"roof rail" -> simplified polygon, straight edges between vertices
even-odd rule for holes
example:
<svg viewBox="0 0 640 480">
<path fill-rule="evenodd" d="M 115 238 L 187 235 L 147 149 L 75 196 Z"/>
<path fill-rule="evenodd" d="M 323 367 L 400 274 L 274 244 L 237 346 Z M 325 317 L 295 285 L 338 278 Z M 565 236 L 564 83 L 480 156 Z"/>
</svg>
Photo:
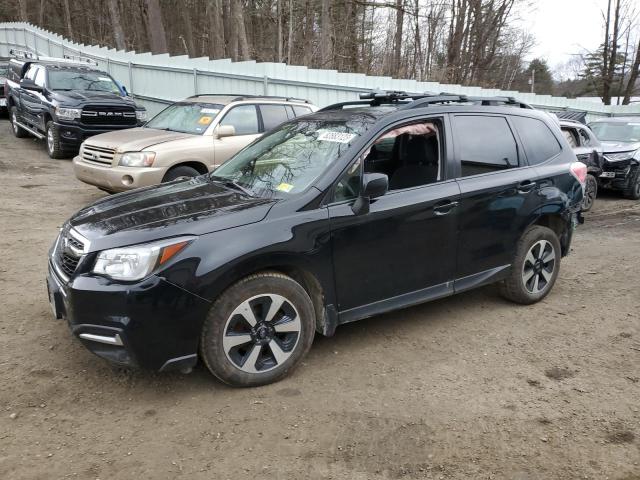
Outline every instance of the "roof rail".
<svg viewBox="0 0 640 480">
<path fill-rule="evenodd" d="M 490 97 L 468 96 L 443 92 L 439 94 L 435 94 L 430 92 L 422 93 L 410 93 L 399 91 L 374 91 L 360 94 L 361 101 L 350 101 L 333 104 L 323 108 L 319 111 L 337 110 L 342 109 L 347 106 L 369 106 L 373 107 L 383 105 L 402 105 L 401 108 L 405 109 L 409 109 L 425 107 L 431 104 L 446 103 L 471 103 L 486 106 L 511 105 L 530 109 L 534 108 L 524 102 L 520 102 L 513 97 L 502 96 Z"/>
<path fill-rule="evenodd" d="M 77 55 L 71 55 L 65 54 L 63 57 L 64 60 L 70 61 L 76 63 L 85 63 L 94 65 L 98 65 L 98 63 L 93 59 L 89 57 Z"/>
<path fill-rule="evenodd" d="M 187 98 L 196 98 L 206 96 L 210 96 L 215 97 L 217 96 L 234 97 L 232 101 L 240 101 L 250 99 L 274 99 L 288 101 L 295 101 L 303 103 L 310 103 L 310 101 L 306 99 L 291 97 L 280 96 L 258 95 L 253 95 L 249 94 L 245 95 L 240 95 L 236 93 L 202 93 L 200 94 L 192 95 Z"/>
<path fill-rule="evenodd" d="M 34 52 L 26 50 L 18 49 L 10 49 L 9 54 L 17 58 L 34 59 L 38 59 L 38 55 Z"/>
</svg>

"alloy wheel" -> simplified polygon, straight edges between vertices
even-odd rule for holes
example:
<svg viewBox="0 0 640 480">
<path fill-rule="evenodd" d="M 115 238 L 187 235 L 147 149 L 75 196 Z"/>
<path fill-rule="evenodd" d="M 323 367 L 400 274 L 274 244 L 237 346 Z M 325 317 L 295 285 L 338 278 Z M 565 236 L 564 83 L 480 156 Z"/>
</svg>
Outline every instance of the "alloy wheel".
<svg viewBox="0 0 640 480">
<path fill-rule="evenodd" d="M 301 334 L 301 321 L 297 310 L 293 304 L 283 296 L 269 293 L 253 297 L 241 303 L 230 315 L 225 325 L 223 339 L 223 348 L 226 356 L 235 367 L 246 373 L 261 373 L 269 371 L 282 365 L 293 354 Z"/>
<path fill-rule="evenodd" d="M 586 185 L 585 189 L 585 193 L 583 203 L 583 210 L 588 211 L 592 206 L 595 201 L 597 184 L 595 180 L 588 179 Z"/>
<path fill-rule="evenodd" d="M 52 128 L 47 129 L 47 147 L 49 152 L 51 153 L 53 152 L 55 147 L 55 143 Z"/>
<path fill-rule="evenodd" d="M 18 131 L 17 118 L 14 110 L 11 115 L 11 122 L 13 130 L 17 133 Z"/>
<path fill-rule="evenodd" d="M 531 247 L 526 255 L 522 271 L 522 278 L 525 289 L 532 294 L 537 294 L 546 289 L 553 277 L 556 264 L 556 256 L 554 247 L 548 240 L 540 240 Z"/>
</svg>

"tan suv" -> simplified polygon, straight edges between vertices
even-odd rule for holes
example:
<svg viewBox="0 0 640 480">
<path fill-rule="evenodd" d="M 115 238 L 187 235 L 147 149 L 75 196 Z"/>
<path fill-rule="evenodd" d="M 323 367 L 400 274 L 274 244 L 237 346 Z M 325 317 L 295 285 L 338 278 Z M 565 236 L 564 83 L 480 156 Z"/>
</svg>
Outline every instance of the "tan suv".
<svg viewBox="0 0 640 480">
<path fill-rule="evenodd" d="M 276 97 L 213 95 L 198 95 L 170 105 L 142 127 L 111 132 L 94 136 L 86 140 L 81 146 L 79 154 L 72 162 L 77 179 L 109 192 L 118 192 L 186 177 L 193 177 L 213 170 L 263 133 L 290 119 L 313 112 L 318 109 L 304 100 Z"/>
</svg>

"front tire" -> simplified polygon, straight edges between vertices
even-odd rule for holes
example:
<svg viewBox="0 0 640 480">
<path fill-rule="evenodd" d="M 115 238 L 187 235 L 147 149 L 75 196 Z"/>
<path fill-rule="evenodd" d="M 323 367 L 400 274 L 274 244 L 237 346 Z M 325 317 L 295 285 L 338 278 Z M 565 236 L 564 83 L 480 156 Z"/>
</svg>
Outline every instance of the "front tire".
<svg viewBox="0 0 640 480">
<path fill-rule="evenodd" d="M 634 173 L 632 173 L 633 176 L 630 182 L 630 186 L 626 189 L 623 192 L 624 197 L 629 199 L 636 200 L 640 200 L 640 166 L 637 166 Z"/>
<path fill-rule="evenodd" d="M 597 180 L 594 175 L 588 174 L 586 179 L 585 192 L 582 207 L 582 212 L 587 212 L 591 210 L 595 202 L 597 195 L 598 185 Z"/>
<path fill-rule="evenodd" d="M 169 182 L 177 180 L 183 180 L 195 177 L 200 175 L 199 171 L 191 167 L 182 165 L 171 168 L 165 175 L 162 180 L 162 184 L 163 183 Z"/>
<path fill-rule="evenodd" d="M 10 119 L 13 133 L 15 137 L 20 138 L 24 138 L 28 136 L 28 132 L 22 128 L 17 124 L 17 107 L 12 106 L 10 110 Z"/>
<path fill-rule="evenodd" d="M 542 300 L 551 290 L 557 278 L 559 272 L 561 256 L 561 247 L 557 236 L 554 231 L 546 227 L 536 225 L 529 228 L 519 240 L 509 276 L 500 286 L 500 292 L 507 299 L 519 304 L 531 304 Z"/>
<path fill-rule="evenodd" d="M 248 276 L 227 289 L 213 305 L 205 321 L 200 344 L 201 357 L 211 373 L 228 385 L 240 387 L 251 387 L 268 384 L 281 379 L 298 365 L 311 346 L 315 331 L 315 315 L 311 299 L 302 286 L 288 276 L 275 272 L 265 272 Z"/>
<path fill-rule="evenodd" d="M 61 145 L 60 141 L 60 137 L 58 128 L 52 121 L 48 121 L 46 125 L 46 137 L 47 152 L 50 158 L 54 159 L 58 159 L 65 158 L 65 153 Z"/>
</svg>

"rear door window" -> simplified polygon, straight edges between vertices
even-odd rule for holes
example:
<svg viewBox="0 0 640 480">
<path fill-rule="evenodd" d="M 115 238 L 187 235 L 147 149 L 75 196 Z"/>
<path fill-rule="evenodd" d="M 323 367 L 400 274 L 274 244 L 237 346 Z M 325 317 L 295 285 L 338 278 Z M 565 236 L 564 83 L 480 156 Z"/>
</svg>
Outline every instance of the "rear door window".
<svg viewBox="0 0 640 480">
<path fill-rule="evenodd" d="M 286 110 L 285 105 L 278 105 L 264 104 L 259 106 L 260 112 L 261 112 L 264 130 L 267 131 L 272 129 L 284 122 L 288 121 L 288 116 Z"/>
<path fill-rule="evenodd" d="M 461 165 L 461 177 L 489 173 L 519 167 L 518 154 L 515 138 L 505 117 L 497 116 L 466 115 L 457 115 L 453 118 L 456 146 Z"/>
<path fill-rule="evenodd" d="M 244 135 L 259 134 L 257 110 L 255 105 L 240 105 L 231 108 L 220 122 L 220 125 L 230 125 L 234 127 L 236 135 Z"/>
<path fill-rule="evenodd" d="M 44 88 L 45 84 L 45 70 L 42 68 L 38 68 L 36 73 L 34 79 L 35 84 L 39 86 Z"/>
<path fill-rule="evenodd" d="M 525 152 L 529 165 L 536 165 L 545 162 L 561 152 L 561 147 L 559 142 L 546 124 L 540 120 L 527 117 L 513 116 L 512 119 L 521 138 Z"/>
<path fill-rule="evenodd" d="M 311 108 L 302 106 L 293 106 L 293 110 L 294 110 L 296 116 L 300 116 L 310 114 L 311 112 Z"/>
</svg>

